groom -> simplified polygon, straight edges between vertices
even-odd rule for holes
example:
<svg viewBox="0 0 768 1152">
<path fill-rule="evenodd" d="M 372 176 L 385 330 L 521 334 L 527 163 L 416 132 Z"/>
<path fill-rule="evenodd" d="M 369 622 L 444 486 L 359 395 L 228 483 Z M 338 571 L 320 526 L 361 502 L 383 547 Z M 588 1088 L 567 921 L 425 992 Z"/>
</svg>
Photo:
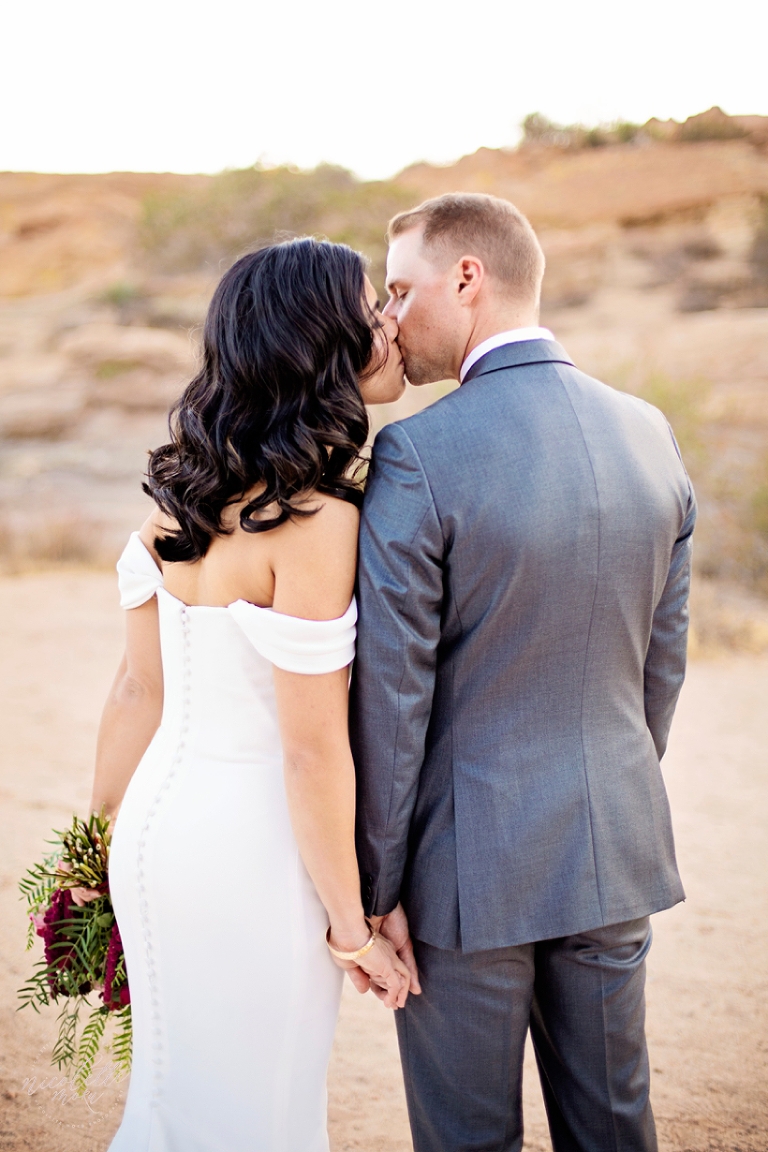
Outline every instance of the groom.
<svg viewBox="0 0 768 1152">
<path fill-rule="evenodd" d="M 410 960 L 406 912 L 423 990 L 396 1015 L 415 1152 L 512 1152 L 522 1147 L 521 1080 L 525 1035 L 531 1032 L 556 1152 L 645 1152 L 656 1147 L 644 1029 L 644 965 L 651 941 L 649 915 L 683 900 L 660 766 L 684 673 L 694 496 L 669 426 L 658 410 L 583 375 L 537 319 L 544 258 L 529 222 L 509 203 L 487 195 L 440 196 L 391 221 L 386 312 L 396 318 L 408 379 L 416 385 L 445 378 L 459 379 L 462 387 L 417 415 L 383 429 L 376 441 L 361 527 L 358 646 L 353 685 L 352 737 L 359 778 L 358 847 L 366 908 Z"/>
</svg>

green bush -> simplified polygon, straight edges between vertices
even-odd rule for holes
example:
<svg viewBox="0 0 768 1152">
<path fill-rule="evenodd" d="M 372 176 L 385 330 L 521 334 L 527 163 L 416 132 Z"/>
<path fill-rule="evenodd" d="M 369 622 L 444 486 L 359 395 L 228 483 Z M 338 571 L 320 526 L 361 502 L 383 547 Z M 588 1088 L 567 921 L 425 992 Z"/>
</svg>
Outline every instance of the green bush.
<svg viewBox="0 0 768 1152">
<path fill-rule="evenodd" d="M 584 146 L 592 148 L 597 147 L 603 147 L 612 142 L 609 131 L 601 127 L 594 127 L 585 131 L 584 136 Z"/>
<path fill-rule="evenodd" d="M 144 299 L 144 292 L 134 284 L 126 281 L 118 281 L 105 290 L 98 299 L 102 302 L 117 308 L 123 308 Z"/>
<path fill-rule="evenodd" d="M 258 167 L 224 172 L 196 191 L 147 197 L 143 205 L 142 240 L 147 259 L 164 272 L 208 270 L 218 274 L 241 254 L 276 238 L 308 234 L 321 235 L 361 250 L 372 259 L 372 276 L 381 287 L 386 255 L 385 230 L 390 217 L 412 204 L 412 195 L 390 182 L 361 182 L 345 169 L 324 165 L 310 172 L 284 167 L 269 169 Z"/>
<path fill-rule="evenodd" d="M 705 431 L 705 404 L 711 388 L 708 382 L 700 379 L 674 379 L 659 370 L 649 374 L 637 392 L 640 397 L 661 410 L 671 425 L 686 464 L 694 472 L 700 472 L 706 463 L 707 453 Z"/>
<path fill-rule="evenodd" d="M 558 125 L 539 112 L 528 114 L 522 123 L 524 142 L 573 149 L 593 148 L 632 142 L 641 130 L 640 126 L 626 121 L 621 121 L 589 127 L 580 124 Z"/>
<path fill-rule="evenodd" d="M 716 422 L 710 420 L 706 408 L 711 385 L 700 379 L 675 380 L 660 372 L 652 372 L 636 390 L 637 394 L 660 409 L 670 422 L 697 493 L 699 516 L 695 536 L 694 559 L 698 573 L 750 586 L 761 593 L 768 593 L 768 456 L 754 463 L 747 460 L 735 461 L 732 455 L 723 455 L 723 442 Z"/>
<path fill-rule="evenodd" d="M 626 121 L 616 121 L 612 129 L 619 143 L 632 143 L 641 131 L 641 126 L 632 122 Z"/>
</svg>

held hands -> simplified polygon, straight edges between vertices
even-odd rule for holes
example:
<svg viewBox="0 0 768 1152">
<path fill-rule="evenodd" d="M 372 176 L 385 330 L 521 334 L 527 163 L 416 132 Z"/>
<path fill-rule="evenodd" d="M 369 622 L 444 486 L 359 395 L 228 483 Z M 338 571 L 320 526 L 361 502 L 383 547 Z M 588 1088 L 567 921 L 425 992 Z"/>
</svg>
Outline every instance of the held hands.
<svg viewBox="0 0 768 1152">
<path fill-rule="evenodd" d="M 402 905 L 399 903 L 388 915 L 381 917 L 371 917 L 371 924 L 380 934 L 392 944 L 399 958 L 406 967 L 410 976 L 410 991 L 416 995 L 421 994 L 421 989 L 407 917 Z"/>
<path fill-rule="evenodd" d="M 421 990 L 408 929 L 407 919 L 402 908 L 399 904 L 388 916 L 373 918 L 369 921 L 371 928 L 368 944 L 361 947 L 354 956 L 339 956 L 337 947 L 329 932 L 328 942 L 337 965 L 347 971 L 352 982 L 360 993 L 364 993 L 370 988 L 386 1006 L 394 1009 L 404 1006 L 409 992 L 420 994 Z"/>
</svg>

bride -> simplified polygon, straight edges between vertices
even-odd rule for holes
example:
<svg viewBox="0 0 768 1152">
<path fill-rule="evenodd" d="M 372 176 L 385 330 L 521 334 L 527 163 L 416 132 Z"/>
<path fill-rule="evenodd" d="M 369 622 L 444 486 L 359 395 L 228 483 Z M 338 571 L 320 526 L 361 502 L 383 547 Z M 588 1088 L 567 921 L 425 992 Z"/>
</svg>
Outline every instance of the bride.
<svg viewBox="0 0 768 1152">
<path fill-rule="evenodd" d="M 151 453 L 147 487 L 157 508 L 131 538 L 118 564 L 121 604 L 127 611 L 127 649 L 103 713 L 92 804 L 116 817 L 109 882 L 126 956 L 134 1024 L 133 1068 L 124 1116 L 110 1152 L 322 1152 L 327 1149 L 325 1079 L 345 967 L 361 992 L 371 987 L 393 1009 L 420 988 L 411 956 L 372 931 L 363 914 L 354 844 L 355 774 L 347 738 L 348 669 L 354 654 L 356 608 L 353 594 L 360 495 L 353 471 L 369 427 L 364 405 L 395 400 L 404 388 L 395 320 L 383 318 L 360 256 L 345 246 L 301 238 L 241 258 L 220 281 L 205 322 L 203 366 L 173 410 L 171 442 Z"/>
</svg>

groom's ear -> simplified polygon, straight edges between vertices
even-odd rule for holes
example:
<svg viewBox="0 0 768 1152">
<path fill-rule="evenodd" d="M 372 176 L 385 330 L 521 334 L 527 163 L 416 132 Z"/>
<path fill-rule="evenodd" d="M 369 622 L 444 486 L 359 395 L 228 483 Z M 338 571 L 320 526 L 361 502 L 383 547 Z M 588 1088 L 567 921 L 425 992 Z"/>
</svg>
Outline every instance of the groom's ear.
<svg viewBox="0 0 768 1152">
<path fill-rule="evenodd" d="M 456 275 L 456 288 L 461 304 L 468 305 L 474 301 L 484 281 L 486 274 L 484 266 L 481 260 L 474 256 L 462 256 L 455 265 Z"/>
</svg>

